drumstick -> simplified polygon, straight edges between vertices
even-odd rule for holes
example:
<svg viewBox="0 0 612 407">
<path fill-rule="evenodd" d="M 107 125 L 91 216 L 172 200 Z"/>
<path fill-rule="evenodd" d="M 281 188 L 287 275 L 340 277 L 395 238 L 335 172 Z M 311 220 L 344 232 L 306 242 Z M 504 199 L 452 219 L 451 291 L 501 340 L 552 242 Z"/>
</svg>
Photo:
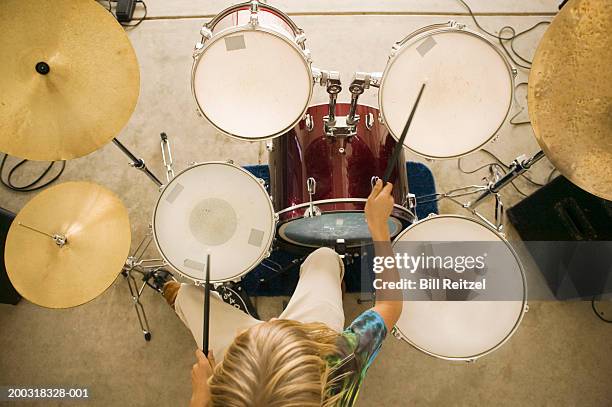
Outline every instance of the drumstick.
<svg viewBox="0 0 612 407">
<path fill-rule="evenodd" d="M 210 305 L 210 255 L 211 254 L 207 253 L 206 266 L 206 281 L 204 291 L 204 307 L 203 330 L 203 339 L 202 350 L 205 356 L 208 356 L 209 342 L 209 327 Z"/>
<path fill-rule="evenodd" d="M 384 174 L 383 179 L 383 184 L 387 183 L 390 177 L 393 170 L 394 165 L 396 162 L 403 147 L 403 144 L 415 112 L 420 100 L 422 94 L 425 87 L 425 83 L 423 83 L 421 87 L 415 102 L 409 116 L 407 121 L 404 127 L 400 138 L 397 144 L 394 149 L 391 157 L 387 164 L 387 167 Z"/>
</svg>

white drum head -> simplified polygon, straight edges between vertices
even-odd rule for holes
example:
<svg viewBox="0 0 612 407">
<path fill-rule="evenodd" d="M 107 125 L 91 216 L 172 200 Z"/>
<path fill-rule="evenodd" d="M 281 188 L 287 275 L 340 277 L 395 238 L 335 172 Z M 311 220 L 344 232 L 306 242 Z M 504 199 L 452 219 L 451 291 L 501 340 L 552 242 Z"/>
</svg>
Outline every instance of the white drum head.
<svg viewBox="0 0 612 407">
<path fill-rule="evenodd" d="M 384 73 L 379 94 L 379 103 L 385 123 L 396 139 L 400 137 L 421 85 L 427 83 L 405 140 L 405 146 L 417 154 L 431 158 L 454 158 L 475 151 L 492 139 L 506 118 L 512 103 L 513 85 L 513 76 L 511 68 L 506 60 L 494 46 L 480 36 L 469 31 L 448 28 L 419 35 L 402 46 L 395 56 L 391 57 Z"/>
<path fill-rule="evenodd" d="M 294 126 L 303 116 L 307 108 L 311 97 L 313 80 L 310 68 L 304 56 L 295 44 L 283 36 L 261 28 L 257 30 L 247 29 L 225 31 L 222 35 L 211 39 L 194 65 L 192 84 L 194 95 L 202 113 L 216 128 L 225 133 L 242 139 L 257 140 L 281 135 Z"/>
<path fill-rule="evenodd" d="M 256 266 L 266 255 L 271 245 L 275 228 L 275 217 L 270 198 L 262 184 L 252 174 L 229 163 L 212 162 L 199 164 L 184 171 L 176 176 L 163 190 L 157 204 L 153 216 L 153 231 L 156 243 L 161 254 L 168 263 L 185 277 L 198 281 L 205 281 L 205 262 L 207 251 L 210 250 L 211 260 L 211 280 L 216 282 L 232 280 L 246 273 Z"/>
<path fill-rule="evenodd" d="M 523 301 L 404 301 L 402 315 L 395 326 L 403 338 L 417 348 L 429 354 L 443 359 L 472 360 L 491 352 L 503 344 L 516 330 L 523 316 L 526 299 L 525 280 L 520 262 L 508 244 L 493 230 L 470 218 L 451 215 L 441 215 L 426 219 L 411 226 L 401 233 L 394 242 L 403 241 L 497 241 L 505 243 L 509 252 L 507 257 L 516 259 L 516 264 L 506 264 L 490 271 L 503 272 L 504 285 L 523 291 Z"/>
</svg>

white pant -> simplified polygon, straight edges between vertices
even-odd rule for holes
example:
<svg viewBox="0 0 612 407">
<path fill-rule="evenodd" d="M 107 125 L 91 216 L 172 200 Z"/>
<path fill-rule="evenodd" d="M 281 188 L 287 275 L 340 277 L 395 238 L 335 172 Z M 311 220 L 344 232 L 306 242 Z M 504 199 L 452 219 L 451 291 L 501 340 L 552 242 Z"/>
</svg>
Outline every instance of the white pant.
<svg viewBox="0 0 612 407">
<path fill-rule="evenodd" d="M 298 284 L 286 308 L 280 315 L 279 319 L 290 319 L 306 323 L 311 322 L 321 322 L 340 333 L 344 327 L 344 315 L 342 301 L 341 283 L 344 272 L 344 266 L 341 259 L 331 248 L 319 248 L 308 256 L 301 266 Z M 209 342 L 217 361 L 222 360 L 226 350 L 233 341 L 235 336 L 245 330 L 261 322 L 230 305 L 222 301 L 219 296 L 211 292 L 209 324 L 210 333 Z M 202 287 L 188 284 L 182 284 L 179 290 L 174 304 L 176 312 L 180 318 L 190 330 L 198 347 L 202 347 L 204 291 Z"/>
</svg>

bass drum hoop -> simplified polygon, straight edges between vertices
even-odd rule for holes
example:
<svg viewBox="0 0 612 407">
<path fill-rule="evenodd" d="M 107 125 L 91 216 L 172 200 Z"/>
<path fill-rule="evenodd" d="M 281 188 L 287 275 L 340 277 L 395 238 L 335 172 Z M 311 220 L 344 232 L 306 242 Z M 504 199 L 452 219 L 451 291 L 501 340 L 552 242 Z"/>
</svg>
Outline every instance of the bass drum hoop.
<svg viewBox="0 0 612 407">
<path fill-rule="evenodd" d="M 378 94 L 378 102 L 380 109 L 380 114 L 384 123 L 388 123 L 382 101 L 387 75 L 393 64 L 406 49 L 415 43 L 427 37 L 437 34 L 450 32 L 463 33 L 478 38 L 494 49 L 504 62 L 507 69 L 511 87 L 510 95 L 505 115 L 496 129 L 483 143 L 469 151 L 464 153 L 451 156 L 439 156 L 427 155 L 421 152 L 415 150 L 405 144 L 404 145 L 407 149 L 421 157 L 432 159 L 453 159 L 463 157 L 481 149 L 493 139 L 506 121 L 508 117 L 513 104 L 515 88 L 515 77 L 514 70 L 503 53 L 484 36 L 461 25 L 459 27 L 453 23 L 448 23 L 450 24 L 425 26 L 409 35 L 400 42 L 401 46 L 394 52 L 390 56 L 384 71 L 383 72 Z M 399 142 L 399 138 L 389 126 L 386 126 L 394 139 Z"/>
<path fill-rule="evenodd" d="M 253 179 L 264 193 L 269 197 L 269 194 L 258 178 L 243 168 L 239 166 L 223 161 L 206 161 L 208 162 L 197 163 L 181 171 L 169 182 L 162 188 L 154 209 L 152 217 L 151 228 L 153 239 L 157 248 L 165 263 L 171 267 L 183 277 L 198 285 L 204 284 L 205 280 L 195 278 L 184 273 L 171 262 L 162 249 L 158 241 L 155 223 L 156 216 L 159 204 L 166 189 L 171 185 L 184 173 L 194 168 L 211 164 L 220 164 L 230 166 L 241 171 Z M 267 247 L 262 253 L 257 260 L 244 271 L 234 276 L 222 279 L 209 280 L 213 283 L 221 283 L 231 281 L 239 281 L 244 276 L 260 264 L 262 260 L 268 256 L 274 240 L 276 232 L 277 217 L 274 212 L 274 208 L 270 199 L 268 199 L 270 209 L 272 216 L 270 225 L 271 229 L 270 237 L 266 245 L 261 247 Z"/>
<path fill-rule="evenodd" d="M 436 218 L 459 218 L 471 221 L 484 227 L 499 237 L 504 244 L 508 247 L 518 264 L 521 275 L 523 286 L 523 290 L 522 309 L 517 318 L 512 328 L 498 344 L 487 350 L 477 354 L 467 357 L 452 357 L 438 354 L 431 352 L 412 342 L 401 330 L 396 324 L 391 331 L 397 338 L 403 340 L 415 348 L 429 355 L 440 359 L 452 361 L 463 361 L 472 362 L 498 349 L 502 346 L 514 335 L 521 323 L 525 313 L 528 309 L 527 296 L 527 287 L 525 274 L 523 266 L 515 250 L 503 236 L 488 225 L 473 218 L 461 215 L 443 214 L 445 215 L 433 215 L 433 214 L 409 226 L 404 230 L 399 233 L 393 241 L 393 246 L 410 230 L 420 224 Z"/>
<path fill-rule="evenodd" d="M 280 136 L 288 132 L 300 122 L 308 109 L 312 98 L 314 86 L 314 80 L 311 62 L 302 49 L 296 42 L 273 28 L 260 25 L 254 27 L 249 24 L 245 24 L 222 30 L 211 37 L 200 50 L 198 50 L 192 65 L 191 76 L 191 90 L 199 113 L 217 130 L 225 135 L 241 141 L 260 141 L 269 140 Z M 309 73 L 309 93 L 306 99 L 300 115 L 290 124 L 281 130 L 271 135 L 259 137 L 243 137 L 229 132 L 217 126 L 205 113 L 196 96 L 195 83 L 195 75 L 200 62 L 207 49 L 215 43 L 229 35 L 245 31 L 258 31 L 273 35 L 290 45 L 302 59 L 304 65 Z"/>
<path fill-rule="evenodd" d="M 417 219 L 413 212 L 405 207 L 394 203 L 394 211 L 391 215 L 392 221 L 399 226 L 399 231 L 396 236 L 402 235 L 403 231 L 404 223 L 413 223 Z M 312 245 L 296 242 L 283 235 L 283 227 L 297 219 L 302 219 L 303 216 L 286 220 L 278 223 L 277 228 L 279 238 L 284 242 L 293 245 L 305 248 L 317 248 L 321 245 Z M 365 203 L 368 199 L 360 198 L 335 198 L 331 199 L 313 201 L 312 204 L 314 206 L 329 204 L 348 203 Z M 311 202 L 296 205 L 283 209 L 277 213 L 277 217 L 285 213 L 309 207 Z M 322 214 L 345 213 L 363 213 L 363 210 L 334 210 L 320 213 Z M 350 249 L 361 247 L 358 243 L 354 245 L 345 246 Z M 393 216 L 398 214 L 395 211 L 406 216 Z"/>
</svg>

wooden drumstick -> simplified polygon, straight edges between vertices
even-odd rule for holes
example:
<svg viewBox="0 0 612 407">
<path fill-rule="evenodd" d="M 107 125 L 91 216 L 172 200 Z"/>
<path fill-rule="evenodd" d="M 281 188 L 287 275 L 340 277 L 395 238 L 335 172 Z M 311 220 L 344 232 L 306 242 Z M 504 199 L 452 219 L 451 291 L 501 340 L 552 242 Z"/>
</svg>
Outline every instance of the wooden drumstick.
<svg viewBox="0 0 612 407">
<path fill-rule="evenodd" d="M 203 330 L 203 339 L 202 350 L 205 356 L 208 356 L 209 342 L 209 327 L 210 305 L 210 255 L 211 254 L 207 253 L 206 264 L 206 281 L 204 291 L 204 307 Z"/>
<path fill-rule="evenodd" d="M 386 184 L 389 180 L 395 164 L 403 147 L 403 144 L 417 107 L 425 87 L 425 83 L 423 83 L 421 87 L 416 100 L 414 104 L 407 121 L 404 127 L 400 138 L 397 144 L 394 149 L 391 157 L 387 164 L 387 167 L 384 174 L 383 179 L 383 184 Z"/>
</svg>

